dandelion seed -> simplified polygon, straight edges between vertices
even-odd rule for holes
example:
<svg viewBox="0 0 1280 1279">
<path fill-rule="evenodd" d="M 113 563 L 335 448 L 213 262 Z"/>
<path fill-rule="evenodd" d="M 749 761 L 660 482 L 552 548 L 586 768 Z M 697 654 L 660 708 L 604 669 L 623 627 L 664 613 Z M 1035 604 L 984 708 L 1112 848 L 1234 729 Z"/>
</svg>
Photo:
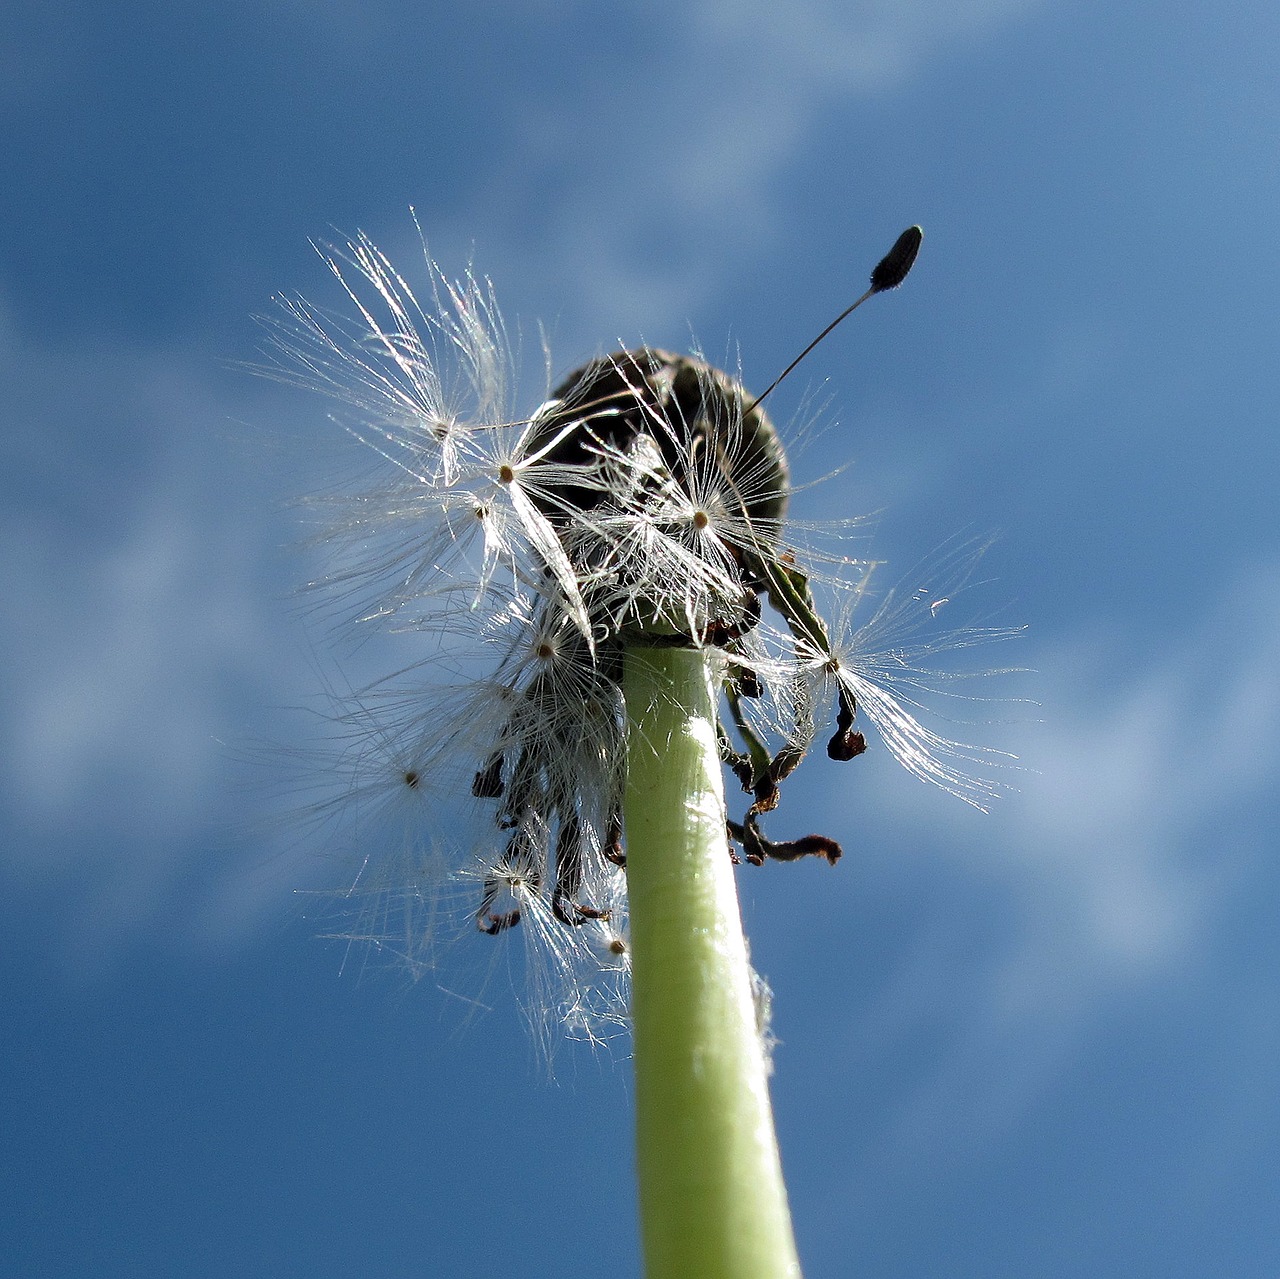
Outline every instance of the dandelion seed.
<svg viewBox="0 0 1280 1279">
<path fill-rule="evenodd" d="M 860 621 L 856 615 L 868 589 L 869 569 L 844 598 L 828 642 L 817 649 L 801 639 L 794 654 L 806 671 L 806 696 L 827 715 L 833 704 L 837 710 L 837 728 L 827 752 L 834 759 L 850 759 L 866 750 L 866 739 L 852 727 L 856 712 L 860 710 L 906 770 L 983 810 L 1009 788 L 1000 774 L 1016 761 L 1008 753 L 957 742 L 924 725 L 927 704 L 956 700 L 955 681 L 975 678 L 973 673 L 958 674 L 935 666 L 935 659 L 944 653 L 1017 638 L 1022 628 L 974 626 L 939 632 L 929 626 L 948 597 L 926 603 L 931 592 L 915 593 L 904 600 L 892 589 L 869 616 Z M 935 570 L 952 581 L 952 591 L 961 588 L 986 548 L 981 544 L 961 542 L 947 550 Z"/>
</svg>

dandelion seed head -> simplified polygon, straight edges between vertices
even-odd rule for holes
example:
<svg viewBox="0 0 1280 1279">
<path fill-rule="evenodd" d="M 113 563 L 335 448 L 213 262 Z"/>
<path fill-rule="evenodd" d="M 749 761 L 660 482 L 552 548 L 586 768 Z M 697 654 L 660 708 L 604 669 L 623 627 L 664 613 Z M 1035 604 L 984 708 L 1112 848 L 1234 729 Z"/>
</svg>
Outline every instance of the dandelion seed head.
<svg viewBox="0 0 1280 1279">
<path fill-rule="evenodd" d="M 740 379 L 703 358 L 645 347 L 598 356 L 541 395 L 531 414 L 518 411 L 513 350 L 490 284 L 471 273 L 450 281 L 424 251 L 425 287 L 416 291 L 364 235 L 321 251 L 354 317 L 290 299 L 268 324 L 275 375 L 337 400 L 339 422 L 366 453 L 369 475 L 313 499 L 327 566 L 308 586 L 337 602 L 340 623 L 358 636 L 377 632 L 419 647 L 397 672 L 328 708 L 339 751 L 332 793 L 315 811 L 316 823 L 340 825 L 361 860 L 346 898 L 358 906 L 357 936 L 422 968 L 435 953 L 426 936 L 447 915 L 453 933 L 523 947 L 529 1019 L 598 1043 L 625 1022 L 630 959 L 622 814 L 629 718 L 621 689 L 622 652 L 632 642 L 697 647 L 710 654 L 725 691 L 721 756 L 753 800 L 742 822 L 728 825 L 750 862 L 818 854 L 835 864 L 840 847 L 819 835 L 773 843 L 759 828 L 826 717 L 836 716 L 830 756 L 852 760 L 867 744 L 852 720 L 861 713 L 908 770 L 979 806 L 1000 790 L 986 771 L 996 754 L 961 745 L 923 723 L 923 700 L 943 691 L 933 656 L 998 636 L 981 627 L 929 634 L 919 629 L 963 586 L 960 555 L 910 598 L 892 592 L 873 610 L 864 601 L 871 565 L 825 550 L 790 517 L 791 475 L 779 432 Z M 908 235 L 877 270 L 881 290 L 900 282 L 919 241 Z M 815 590 L 841 601 L 833 627 L 818 612 Z"/>
</svg>

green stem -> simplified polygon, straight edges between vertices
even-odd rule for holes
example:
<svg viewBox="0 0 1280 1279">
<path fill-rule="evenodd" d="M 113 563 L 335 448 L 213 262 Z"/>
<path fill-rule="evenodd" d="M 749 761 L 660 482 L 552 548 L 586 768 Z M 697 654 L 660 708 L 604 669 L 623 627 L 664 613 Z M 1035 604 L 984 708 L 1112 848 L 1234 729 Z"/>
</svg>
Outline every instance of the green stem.
<svg viewBox="0 0 1280 1279">
<path fill-rule="evenodd" d="M 723 783 L 716 736 L 716 684 L 705 652 L 690 649 L 632 647 L 626 652 L 623 684 L 629 718 L 628 773 L 625 814 L 633 989 L 632 1002 L 641 1229 L 648 1279 L 794 1279 L 800 1275 L 768 1094 L 766 1057 L 756 1020 L 750 970 L 727 839 Z"/>
</svg>

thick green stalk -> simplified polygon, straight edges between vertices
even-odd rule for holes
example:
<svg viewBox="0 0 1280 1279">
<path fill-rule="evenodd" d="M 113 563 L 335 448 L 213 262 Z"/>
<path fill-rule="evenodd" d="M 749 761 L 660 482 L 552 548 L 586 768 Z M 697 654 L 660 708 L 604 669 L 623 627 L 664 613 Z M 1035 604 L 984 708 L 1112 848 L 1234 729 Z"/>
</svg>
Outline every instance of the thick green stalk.
<svg viewBox="0 0 1280 1279">
<path fill-rule="evenodd" d="M 692 649 L 632 647 L 626 653 L 623 684 L 629 720 L 628 771 L 625 818 L 632 961 L 632 1004 L 641 1226 L 647 1279 L 794 1279 L 799 1271 L 769 1100 L 766 1059 L 756 1019 L 747 954 L 726 834 L 723 782 L 715 729 L 716 687 L 706 653 Z"/>
</svg>

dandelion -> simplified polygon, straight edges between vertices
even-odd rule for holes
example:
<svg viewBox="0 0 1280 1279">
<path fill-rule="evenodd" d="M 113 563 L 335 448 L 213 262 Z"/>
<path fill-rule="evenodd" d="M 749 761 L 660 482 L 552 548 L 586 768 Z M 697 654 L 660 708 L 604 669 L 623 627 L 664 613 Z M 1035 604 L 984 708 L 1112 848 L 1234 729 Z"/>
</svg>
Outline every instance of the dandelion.
<svg viewBox="0 0 1280 1279">
<path fill-rule="evenodd" d="M 750 971 L 738 918 L 728 840 L 751 862 L 841 856 L 837 841 L 818 835 L 772 840 L 760 826 L 827 720 L 835 720 L 827 755 L 852 760 L 868 745 L 854 721 L 861 713 L 910 771 L 975 804 L 996 792 L 984 769 L 998 761 L 923 726 L 920 699 L 938 686 L 924 661 L 946 641 L 898 637 L 903 610 L 892 595 L 865 622 L 855 619 L 863 589 L 794 544 L 787 456 L 762 404 L 781 378 L 757 398 L 703 358 L 646 347 L 603 355 L 570 375 L 524 417 L 513 408 L 511 347 L 490 285 L 471 274 L 452 282 L 427 258 L 427 305 L 365 236 L 321 253 L 359 315 L 354 322 L 294 299 L 269 323 L 274 375 L 337 399 L 342 425 L 381 461 L 382 475 L 368 488 L 323 499 L 330 568 L 308 586 L 338 599 L 344 624 L 359 634 L 391 630 L 434 640 L 433 652 L 358 694 L 334 720 L 346 735 L 344 805 L 440 818 L 438 831 L 367 851 L 369 862 L 401 855 L 412 901 L 430 898 L 419 871 L 451 845 L 460 851 L 453 877 L 470 891 L 470 927 L 493 938 L 520 930 L 542 960 L 537 1001 L 590 1040 L 630 1018 L 634 1030 L 642 1216 L 651 1274 L 797 1273 L 765 1089 L 767 1027 L 756 1021 L 767 987 Z M 921 242 L 912 227 L 877 267 L 863 300 L 902 283 Z M 723 797 L 722 765 L 752 798 L 741 820 L 729 819 Z M 834 628 L 819 615 L 813 584 L 843 597 Z M 366 869 L 361 880 L 385 892 L 389 875 Z M 748 1270 L 727 1265 L 730 1254 L 752 1259 Z M 953 644 L 998 636 L 964 631 Z"/>
</svg>

